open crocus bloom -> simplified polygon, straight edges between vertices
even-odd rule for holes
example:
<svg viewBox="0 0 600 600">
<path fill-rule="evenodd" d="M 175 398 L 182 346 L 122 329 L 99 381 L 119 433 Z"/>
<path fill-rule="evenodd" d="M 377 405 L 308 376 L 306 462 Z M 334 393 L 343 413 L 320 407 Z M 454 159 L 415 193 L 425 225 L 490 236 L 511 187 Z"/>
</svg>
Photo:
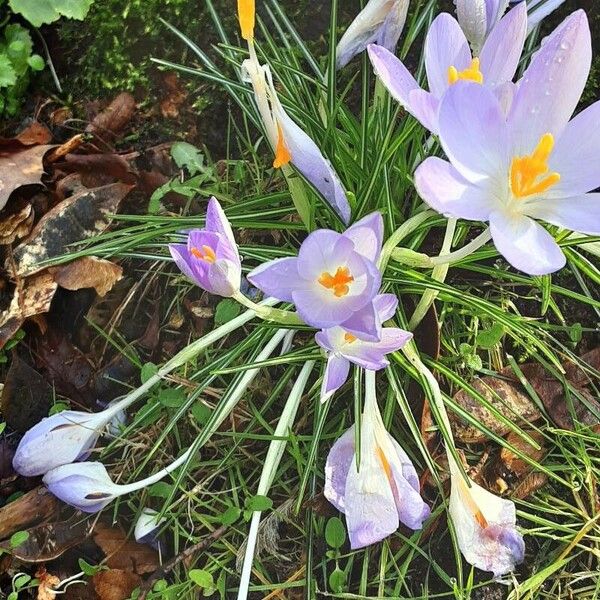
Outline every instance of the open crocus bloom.
<svg viewBox="0 0 600 600">
<path fill-rule="evenodd" d="M 547 41 L 533 59 L 520 84 L 507 120 L 496 97 L 485 87 L 464 83 L 449 90 L 440 107 L 440 139 L 450 162 L 428 157 L 415 172 L 415 183 L 420 195 L 431 207 L 448 216 L 489 222 L 491 235 L 498 251 L 516 268 L 533 275 L 547 274 L 562 268 L 567 260 L 553 237 L 533 219 L 539 219 L 573 231 L 595 235 L 600 234 L 600 193 L 586 193 L 600 187 L 600 103 L 596 103 L 569 121 L 584 88 L 591 62 L 590 33 L 585 12 L 577 11 L 570 16 Z"/>
<path fill-rule="evenodd" d="M 93 447 L 104 429 L 116 414 L 115 408 L 111 407 L 99 413 L 88 413 L 80 411 L 65 411 L 45 418 L 25 433 L 16 450 L 13 460 L 13 468 L 21 475 L 31 477 L 45 474 L 50 470 L 62 465 L 85 458 Z"/>
<path fill-rule="evenodd" d="M 420 496 L 418 476 L 408 456 L 384 427 L 375 397 L 375 373 L 367 370 L 365 405 L 361 423 L 361 441 L 360 466 L 356 462 L 354 426 L 344 433 L 331 448 L 325 467 L 325 497 L 339 510 L 345 514 L 351 547 L 357 549 L 380 541 L 397 530 L 400 523 L 414 530 L 420 529 L 424 520 L 429 516 L 430 510 Z"/>
<path fill-rule="evenodd" d="M 347 379 L 351 363 L 372 370 L 379 370 L 385 368 L 389 363 L 385 355 L 401 348 L 412 338 L 412 334 L 401 329 L 391 327 L 381 328 L 381 341 L 368 341 L 362 340 L 352 333 L 340 326 L 336 326 L 319 332 L 315 335 L 316 343 L 328 352 L 327 364 L 323 378 L 321 390 L 321 401 L 325 402 L 344 384 Z M 393 316 L 398 302 L 396 296 L 392 294 L 382 294 L 375 297 L 373 303 L 379 325 Z"/>
<path fill-rule="evenodd" d="M 375 43 L 384 47 L 390 51 L 394 52 L 405 23 L 410 0 L 370 0 L 357 16 L 345 32 L 338 44 L 336 51 L 336 64 L 338 69 L 342 68 L 355 56 L 364 51 L 369 44 Z"/>
<path fill-rule="evenodd" d="M 214 197 L 209 200 L 206 216 L 206 227 L 201 230 L 193 230 L 188 233 L 188 239 L 186 244 L 169 244 L 170 253 L 180 270 L 200 287 L 209 292 L 220 296 L 229 297 L 239 291 L 241 280 L 241 261 L 231 227 L 218 201 Z"/>
<path fill-rule="evenodd" d="M 376 264 L 380 254 L 383 232 L 383 221 L 380 213 L 375 212 L 362 219 L 342 234 L 329 230 L 318 230 L 310 234 L 301 245 L 298 257 L 282 258 L 263 264 L 248 275 L 248 280 L 267 295 L 283 301 L 293 302 L 301 318 L 309 325 L 320 328 L 327 328 L 348 323 L 347 328 L 358 335 L 377 340 L 381 332 L 377 330 L 373 300 L 379 289 L 381 276 Z"/>
<path fill-rule="evenodd" d="M 449 504 L 449 510 L 454 526 L 460 550 L 468 563 L 480 569 L 493 572 L 496 578 L 513 570 L 524 558 L 525 545 L 521 535 L 516 529 L 516 510 L 512 501 L 494 495 L 472 481 L 469 486 L 455 465 L 451 470 L 451 492 Z"/>
<path fill-rule="evenodd" d="M 445 92 L 460 80 L 472 81 L 493 90 L 507 111 L 512 98 L 514 85 L 512 81 L 520 59 L 526 35 L 527 17 L 525 5 L 521 4 L 512 9 L 494 28 L 487 39 L 480 53 L 474 57 L 471 53 L 466 37 L 457 21 L 447 13 L 440 14 L 433 22 L 428 32 L 425 44 L 425 63 L 429 88 L 428 92 L 422 89 L 400 60 L 382 46 L 372 45 L 367 48 L 376 74 L 394 98 L 428 129 L 434 133 L 438 133 L 438 113 L 439 103 Z"/>
</svg>

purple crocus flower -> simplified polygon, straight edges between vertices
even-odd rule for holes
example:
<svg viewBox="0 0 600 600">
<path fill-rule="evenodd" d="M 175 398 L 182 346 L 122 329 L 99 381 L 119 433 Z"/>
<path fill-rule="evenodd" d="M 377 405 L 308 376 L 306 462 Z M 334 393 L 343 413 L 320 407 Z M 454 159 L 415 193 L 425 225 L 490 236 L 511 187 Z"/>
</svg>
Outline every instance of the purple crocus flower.
<svg viewBox="0 0 600 600">
<path fill-rule="evenodd" d="M 381 45 L 390 51 L 394 52 L 405 23 L 410 0 L 370 0 L 350 25 L 339 42 L 336 51 L 336 65 L 338 69 L 342 68 L 355 56 L 364 51 L 369 44 L 374 43 Z"/>
<path fill-rule="evenodd" d="M 470 487 L 456 466 L 451 466 L 451 491 L 449 503 L 449 512 L 455 529 L 458 545 L 468 563 L 480 569 L 493 572 L 495 577 L 511 572 L 524 558 L 525 547 L 523 538 L 516 528 L 516 510 L 513 502 L 495 495 L 470 480 Z"/>
<path fill-rule="evenodd" d="M 231 227 L 218 201 L 214 197 L 209 200 L 206 216 L 206 227 L 201 230 L 193 230 L 189 232 L 186 244 L 169 244 L 170 253 L 180 270 L 200 287 L 208 292 L 225 297 L 230 297 L 240 290 L 241 278 L 241 261 Z"/>
<path fill-rule="evenodd" d="M 564 267 L 566 259 L 552 235 L 538 223 L 538 219 L 569 230 L 594 235 L 600 234 L 600 193 L 589 193 L 600 186 L 600 101 L 594 104 L 569 121 L 584 88 L 591 62 L 590 31 L 585 13 L 580 10 L 568 17 L 549 38 L 534 57 L 519 86 L 507 120 L 498 100 L 489 89 L 469 83 L 462 83 L 449 90 L 440 107 L 440 140 L 450 162 L 433 157 L 426 159 L 416 170 L 415 183 L 420 196 L 437 211 L 450 217 L 489 222 L 491 236 L 497 249 L 513 267 L 532 275 L 548 274 Z"/>
<path fill-rule="evenodd" d="M 420 496 L 418 475 L 406 453 L 386 430 L 381 417 L 375 396 L 375 372 L 367 370 L 365 404 L 361 422 L 361 442 L 360 465 L 357 464 L 354 426 L 344 433 L 333 446 L 326 461 L 324 494 L 333 505 L 345 514 L 351 547 L 357 549 L 380 541 L 397 530 L 400 523 L 414 530 L 420 529 L 424 520 L 429 516 L 430 510 Z"/>
<path fill-rule="evenodd" d="M 526 35 L 527 17 L 525 5 L 517 5 L 492 30 L 479 54 L 473 58 L 466 38 L 458 22 L 450 14 L 442 13 L 433 22 L 428 32 L 425 45 L 425 62 L 429 91 L 423 90 L 399 59 L 383 47 L 375 45 L 368 46 L 368 52 L 376 74 L 394 98 L 425 127 L 434 133 L 438 133 L 438 115 L 439 103 L 445 92 L 457 82 L 463 80 L 473 81 L 492 90 L 508 111 L 514 90 L 513 79 L 520 59 Z"/>
<path fill-rule="evenodd" d="M 267 295 L 288 302 L 293 302 L 302 319 L 309 325 L 320 328 L 327 328 L 341 325 L 351 332 L 366 339 L 378 340 L 380 336 L 373 301 L 380 287 L 381 275 L 376 265 L 381 249 L 383 230 L 383 220 L 380 212 L 374 212 L 356 223 L 342 234 L 324 229 L 313 232 L 302 243 L 298 257 L 282 258 L 263 264 L 248 275 L 248 280 Z"/>
<path fill-rule="evenodd" d="M 315 336 L 316 343 L 328 352 L 327 364 L 323 378 L 321 390 L 321 401 L 325 402 L 344 384 L 347 379 L 351 363 L 372 370 L 379 370 L 385 368 L 389 363 L 385 355 L 401 348 L 412 338 L 412 334 L 401 329 L 391 327 L 381 328 L 381 341 L 364 341 L 339 325 L 319 332 Z M 397 297 L 393 294 L 380 294 L 373 300 L 379 328 L 384 321 L 392 318 L 398 303 Z"/>
<path fill-rule="evenodd" d="M 146 544 L 158 550 L 160 545 L 158 538 L 158 531 L 162 524 L 166 523 L 166 518 L 163 517 L 157 521 L 158 512 L 149 508 L 144 508 L 142 511 L 135 524 L 134 531 L 134 537 L 137 542 Z"/>
</svg>

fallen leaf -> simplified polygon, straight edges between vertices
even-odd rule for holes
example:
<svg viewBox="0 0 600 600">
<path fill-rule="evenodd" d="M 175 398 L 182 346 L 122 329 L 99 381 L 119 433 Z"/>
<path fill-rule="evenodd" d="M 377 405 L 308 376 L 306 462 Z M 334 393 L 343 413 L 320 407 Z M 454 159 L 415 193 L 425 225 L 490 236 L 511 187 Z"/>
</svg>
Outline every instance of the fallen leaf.
<svg viewBox="0 0 600 600">
<path fill-rule="evenodd" d="M 34 145 L 39 145 L 48 144 L 52 139 L 52 134 L 46 126 L 37 121 L 32 121 L 29 125 L 22 130 L 18 135 L 13 138 L 0 138 L 0 147 L 24 147 Z"/>
<path fill-rule="evenodd" d="M 133 187 L 122 183 L 116 183 L 90 190 L 85 190 L 63 201 L 44 215 L 36 225 L 27 239 L 14 250 L 13 257 L 16 269 L 15 275 L 24 276 L 33 274 L 44 268 L 43 262 L 63 255 L 71 244 L 84 240 L 103 231 L 109 224 L 108 215 L 116 212 L 120 202 Z"/>
<path fill-rule="evenodd" d="M 126 92 L 121 92 L 108 106 L 108 107 L 98 114 L 86 128 L 86 132 L 95 134 L 102 138 L 109 134 L 111 137 L 123 129 L 134 115 L 136 108 L 136 103 L 134 97 L 130 94 Z"/>
<path fill-rule="evenodd" d="M 118 265 L 110 261 L 91 256 L 82 258 L 61 266 L 50 269 L 54 276 L 54 280 L 60 286 L 66 289 L 73 291 L 86 288 L 94 288 L 99 296 L 105 296 L 107 292 L 111 290 L 115 283 L 121 279 L 123 274 L 123 269 Z"/>
<path fill-rule="evenodd" d="M 106 565 L 112 569 L 120 569 L 133 572 L 139 575 L 154 572 L 159 565 L 157 552 L 148 546 L 128 539 L 121 529 L 98 523 L 94 529 L 93 534 L 94 541 L 102 550 L 106 557 Z"/>
<path fill-rule="evenodd" d="M 54 280 L 51 274 L 44 272 L 27 279 L 22 286 L 16 287 L 8 309 L 0 312 L 0 349 L 5 345 L 22 325 L 27 318 L 48 312 L 58 285 Z"/>
<path fill-rule="evenodd" d="M 49 520 L 59 512 L 59 502 L 45 487 L 39 486 L 0 508 L 0 540 L 4 540 L 8 538 L 16 532 L 26 529 L 42 521 Z"/>
<path fill-rule="evenodd" d="M 47 151 L 55 146 L 50 145 L 39 145 L 16 151 L 9 151 L 0 148 L 0 210 L 4 207 L 13 191 L 25 185 L 39 184 L 44 171 L 43 158 Z"/>
<path fill-rule="evenodd" d="M 100 600 L 127 600 L 131 595 L 134 589 L 142 584 L 140 576 L 130 571 L 119 569 L 112 569 L 107 571 L 101 571 L 95 574 L 92 579 L 95 591 Z"/>
<path fill-rule="evenodd" d="M 34 218 L 34 212 L 31 204 L 27 202 L 19 209 L 11 214 L 8 214 L 0 220 L 0 245 L 9 245 L 18 239 L 22 239 L 30 233 Z"/>
<path fill-rule="evenodd" d="M 55 575 L 48 573 L 46 569 L 42 567 L 35 574 L 36 579 L 39 581 L 37 600 L 55 600 L 57 595 L 55 589 L 61 582 L 60 578 Z"/>
<path fill-rule="evenodd" d="M 133 173 L 129 162 L 123 156 L 113 153 L 100 153 L 98 154 L 67 154 L 65 158 L 68 167 L 75 169 L 85 175 L 89 174 L 94 177 L 98 177 L 98 174 L 102 174 L 107 179 L 117 180 L 129 184 L 135 184 L 137 180 L 137 176 Z M 84 182 L 89 185 L 89 180 Z"/>
<path fill-rule="evenodd" d="M 48 414 L 52 402 L 53 390 L 44 377 L 24 361 L 17 354 L 13 354 L 10 368 L 7 375 L 0 399 L 0 410 L 5 421 L 12 429 L 20 433 L 24 433 Z"/>
<path fill-rule="evenodd" d="M 184 88 L 182 87 L 180 79 L 176 72 L 168 72 L 163 76 L 163 81 L 166 94 L 160 105 L 161 114 L 165 118 L 169 118 L 173 119 L 178 117 L 180 108 L 187 98 L 187 94 Z"/>
</svg>

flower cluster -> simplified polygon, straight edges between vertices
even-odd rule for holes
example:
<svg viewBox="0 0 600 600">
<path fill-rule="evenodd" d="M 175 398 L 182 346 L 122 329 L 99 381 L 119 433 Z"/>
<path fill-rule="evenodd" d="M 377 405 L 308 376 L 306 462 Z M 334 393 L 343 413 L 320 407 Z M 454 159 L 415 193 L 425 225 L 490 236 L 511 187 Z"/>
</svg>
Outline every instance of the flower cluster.
<svg viewBox="0 0 600 600">
<path fill-rule="evenodd" d="M 386 288 L 385 268 L 396 245 L 394 234 L 387 237 L 381 212 L 353 216 L 339 176 L 313 140 L 287 113 L 274 85 L 271 69 L 259 61 L 254 43 L 255 0 L 237 0 L 241 32 L 250 53 L 242 66 L 243 80 L 252 86 L 256 107 L 274 156 L 273 164 L 287 179 L 292 165 L 336 213 L 346 230 L 318 229 L 306 234 L 296 254 L 254 266 L 246 280 L 267 297 L 259 306 L 242 293 L 242 260 L 230 222 L 216 197 L 208 201 L 204 228 L 184 232 L 186 242 L 169 244 L 170 255 L 183 274 L 208 293 L 236 299 L 250 310 L 195 342 L 166 364 L 156 377 L 118 403 L 97 414 L 67 411 L 43 420 L 24 436 L 14 458 L 15 469 L 26 476 L 44 475 L 44 482 L 55 495 L 84 512 L 98 512 L 119 496 L 142 488 L 172 472 L 191 457 L 194 447 L 165 468 L 144 480 L 128 484 L 114 484 L 102 462 L 85 462 L 109 422 L 169 372 L 256 316 L 281 325 L 255 360 L 266 361 L 282 341 L 286 352 L 291 344 L 290 324 L 313 327 L 314 341 L 323 352 L 320 400 L 326 403 L 347 381 L 352 364 L 364 371 L 365 398 L 359 425 L 350 427 L 332 446 L 325 467 L 325 497 L 345 515 L 352 549 L 363 547 L 394 533 L 401 524 L 415 531 L 422 528 L 431 511 L 421 496 L 417 472 L 407 453 L 387 431 L 376 398 L 376 372 L 389 366 L 389 355 L 401 350 L 422 375 L 438 400 L 441 396 L 434 375 L 419 361 L 411 333 L 394 325 L 399 299 Z M 428 90 L 422 88 L 394 52 L 406 18 L 409 0 L 370 0 L 340 40 L 336 63 L 339 69 L 366 49 L 380 84 L 439 141 L 446 157 L 428 156 L 414 171 L 415 190 L 429 207 L 449 218 L 489 223 L 489 230 L 459 253 L 461 257 L 490 240 L 512 266 L 532 275 L 548 274 L 565 266 L 566 259 L 551 230 L 538 221 L 567 230 L 600 236 L 600 176 L 600 102 L 572 118 L 589 74 L 591 59 L 590 31 L 584 11 L 573 12 L 534 53 L 520 80 L 515 80 L 526 38 L 533 25 L 561 3 L 555 0 L 519 2 L 507 11 L 509 0 L 456 0 L 457 19 L 446 13 L 436 17 L 427 32 L 424 51 Z M 509 572 L 524 558 L 524 541 L 517 529 L 514 503 L 490 493 L 469 479 L 456 460 L 443 401 L 436 407 L 445 427 L 451 488 L 448 510 L 460 549 L 468 563 L 500 576 Z M 255 378 L 259 367 L 247 369 L 228 398 L 215 430 Z M 312 368 L 307 362 L 285 409 L 286 418 L 293 419 Z M 152 511 L 144 511 L 138 529 L 140 539 L 163 523 Z M 450 259 L 424 256 L 406 249 L 402 256 L 426 258 L 425 266 Z M 261 481 L 261 493 L 276 471 L 272 463 Z M 279 437 L 270 461 L 281 456 Z M 278 302 L 294 306 L 294 311 L 272 307 Z M 258 518 L 251 521 L 256 536 Z"/>
</svg>

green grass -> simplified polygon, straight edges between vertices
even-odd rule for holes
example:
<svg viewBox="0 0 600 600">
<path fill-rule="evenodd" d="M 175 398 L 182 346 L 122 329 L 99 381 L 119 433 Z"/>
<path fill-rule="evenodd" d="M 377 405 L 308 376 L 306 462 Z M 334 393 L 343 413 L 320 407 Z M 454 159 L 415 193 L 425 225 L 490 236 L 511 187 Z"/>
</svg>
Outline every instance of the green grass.
<svg viewBox="0 0 600 600">
<path fill-rule="evenodd" d="M 550 451 L 535 468 L 549 476 L 548 484 L 525 500 L 517 500 L 519 523 L 527 544 L 526 560 L 506 586 L 491 585 L 486 573 L 472 571 L 462 560 L 446 525 L 442 488 L 433 484 L 426 492 L 433 514 L 423 531 L 410 534 L 402 530 L 377 546 L 355 552 L 327 546 L 324 532 L 327 521 L 337 513 L 322 499 L 323 465 L 330 446 L 353 421 L 361 400 L 361 377 L 359 373 L 325 407 L 318 403 L 318 374 L 325 366 L 310 335 L 301 329 L 296 335 L 293 354 L 263 362 L 261 372 L 223 425 L 211 435 L 212 425 L 253 359 L 275 333 L 275 327 L 256 320 L 185 365 L 137 408 L 125 432 L 105 449 L 102 457 L 124 481 L 158 469 L 195 441 L 201 447 L 200 458 L 189 462 L 175 477 L 116 504 L 113 510 L 126 520 L 149 504 L 167 516 L 164 532 L 178 553 L 238 515 L 222 537 L 195 558 L 194 567 L 210 571 L 222 598 L 234 598 L 239 576 L 236 566 L 249 527 L 243 512 L 256 493 L 266 454 L 289 390 L 306 359 L 317 361 L 268 495 L 274 507 L 264 512 L 260 557 L 255 560 L 251 587 L 254 597 L 300 598 L 304 588 L 308 598 L 507 598 L 600 598 L 597 570 L 600 536 L 598 520 L 599 438 L 588 429 L 559 430 L 548 417 L 538 423 Z M 568 267 L 559 275 L 533 278 L 514 272 L 488 245 L 451 268 L 445 282 L 435 281 L 430 269 L 416 269 L 390 262 L 384 276 L 384 288 L 400 297 L 399 326 L 408 326 L 414 305 L 424 293 L 434 290 L 441 329 L 441 357 L 421 356 L 439 378 L 448 410 L 461 412 L 451 398 L 459 389 L 469 389 L 473 376 L 534 361 L 559 377 L 562 363 L 580 363 L 579 352 L 594 343 L 600 312 L 598 259 L 570 244 Z M 424 208 L 411 183 L 414 166 L 438 147 L 427 150 L 428 134 L 386 95 L 374 105 L 374 77 L 364 55 L 335 78 L 330 68 L 334 54 L 314 56 L 275 0 L 266 0 L 257 38 L 260 59 L 271 64 L 283 103 L 330 159 L 352 197 L 354 220 L 376 209 L 383 212 L 387 236 Z M 245 270 L 266 260 L 295 253 L 307 232 L 296 214 L 282 175 L 270 169 L 271 155 L 255 110 L 250 87 L 239 80 L 239 67 L 246 54 L 235 31 L 226 30 L 206 0 L 221 42 L 210 51 L 179 35 L 189 49 L 189 62 L 179 66 L 157 58 L 157 64 L 223 87 L 235 108 L 225 116 L 228 154 L 222 174 L 197 188 L 198 197 L 217 196 L 240 237 Z M 178 232 L 202 223 L 201 214 L 117 215 L 119 226 L 75 250 L 63 260 L 86 254 L 125 259 L 139 274 L 153 264 L 162 286 L 161 321 L 164 333 L 173 314 L 187 314 L 183 302 L 191 287 L 168 263 L 167 243 L 181 237 Z M 409 384 L 422 381 L 400 353 L 378 378 L 379 400 L 385 422 L 410 455 L 420 473 L 437 464 L 439 453 L 432 456 L 420 437 L 418 405 L 427 391 Z M 400 56 L 421 57 L 422 34 L 438 10 L 434 1 L 413 1 Z M 432 255 L 438 254 L 447 220 L 432 213 L 402 241 L 402 246 Z M 177 567 L 166 589 L 149 595 L 155 598 L 194 598 L 197 590 L 183 567 Z M 307 186 L 314 209 L 315 226 L 342 229 L 329 207 Z M 480 225 L 459 221 L 452 244 L 457 249 L 481 231 Z M 489 348 L 478 347 L 478 333 L 501 323 L 503 336 Z M 491 437 L 489 447 L 512 447 L 509 443 L 463 410 L 463 415 Z M 181 389 L 178 406 L 165 407 L 164 389 Z M 474 465 L 483 450 L 483 446 L 461 447 Z M 523 438 L 523 423 L 516 420 L 507 426 Z M 597 391 L 600 372 L 586 367 Z M 465 359 L 465 343 L 482 364 Z M 578 391 L 565 381 L 565 398 Z M 181 347 L 192 339 L 182 335 L 174 337 Z M 267 527 L 280 518 L 279 529 Z"/>
</svg>

